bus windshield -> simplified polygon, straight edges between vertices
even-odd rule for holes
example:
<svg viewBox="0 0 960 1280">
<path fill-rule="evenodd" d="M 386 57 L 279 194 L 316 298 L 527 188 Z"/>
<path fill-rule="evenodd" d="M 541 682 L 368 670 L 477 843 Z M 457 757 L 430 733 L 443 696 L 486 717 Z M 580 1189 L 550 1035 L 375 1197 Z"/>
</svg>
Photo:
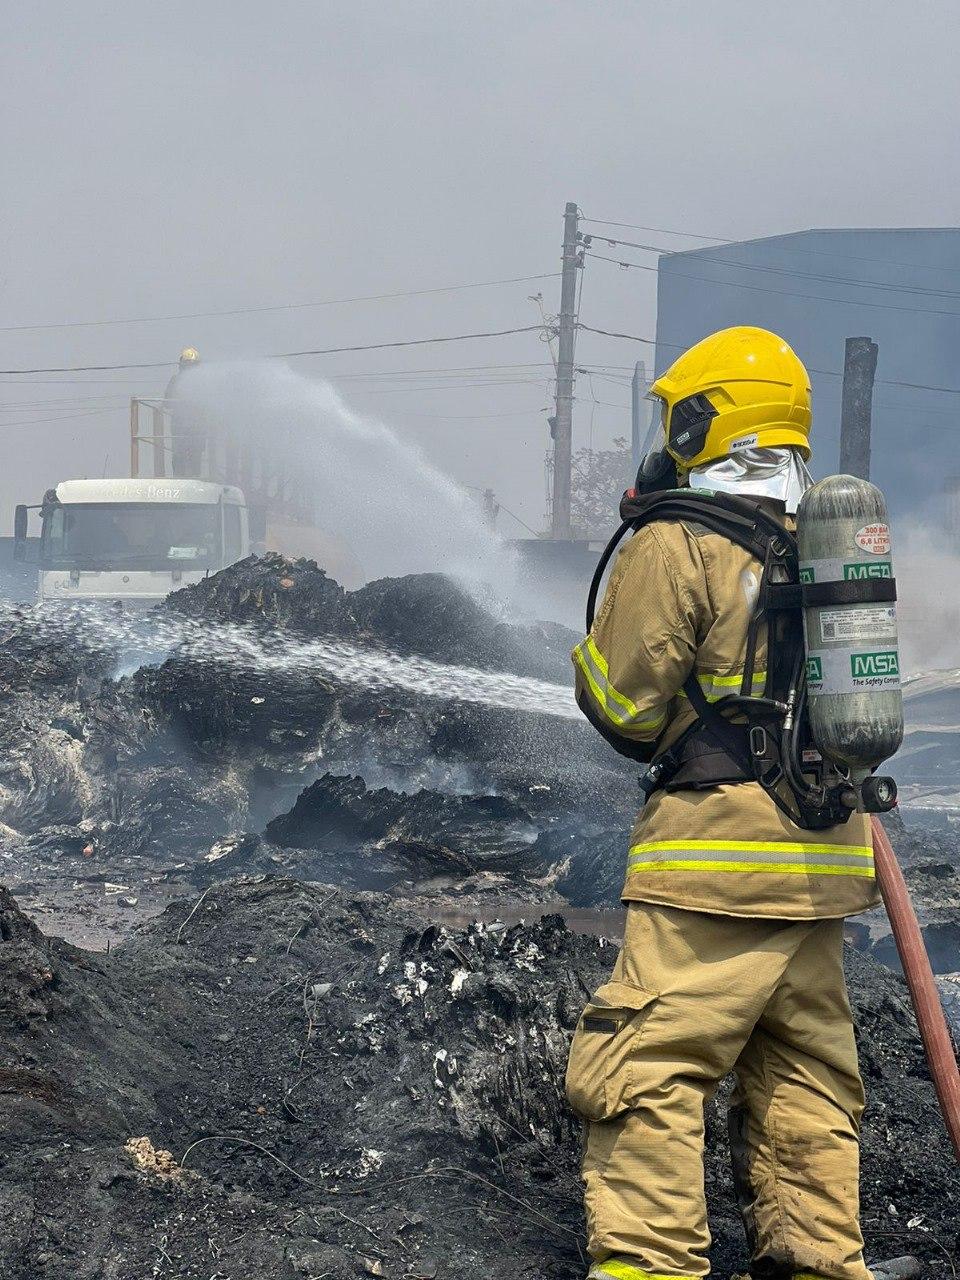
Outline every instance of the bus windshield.
<svg viewBox="0 0 960 1280">
<path fill-rule="evenodd" d="M 221 510 L 218 504 L 152 503 L 73 503 L 53 506 L 44 515 L 42 537 L 42 562 L 44 568 L 61 569 L 217 569 L 221 564 Z"/>
</svg>

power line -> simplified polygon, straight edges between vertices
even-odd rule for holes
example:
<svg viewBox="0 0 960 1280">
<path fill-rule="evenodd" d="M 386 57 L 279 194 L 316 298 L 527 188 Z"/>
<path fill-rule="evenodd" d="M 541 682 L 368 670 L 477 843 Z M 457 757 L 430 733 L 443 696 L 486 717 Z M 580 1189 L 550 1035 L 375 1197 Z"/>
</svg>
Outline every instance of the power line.
<svg viewBox="0 0 960 1280">
<path fill-rule="evenodd" d="M 733 281 L 700 276 L 685 272 L 672 270 L 671 275 L 729 288 L 748 290 L 839 305 L 875 309 L 892 310 L 917 314 L 929 314 L 945 316 L 960 319 L 960 311 L 946 311 L 941 309 L 901 306 L 896 304 L 873 302 L 857 299 L 840 299 L 827 297 L 823 295 L 810 295 L 794 291 L 775 289 Z M 610 258 L 588 251 L 589 256 L 604 261 L 611 262 L 624 269 L 638 269 L 650 272 L 658 272 L 660 268 Z M 844 280 L 844 284 L 853 283 Z"/>
<path fill-rule="evenodd" d="M 18 369 L 0 369 L 0 374 L 7 375 L 44 373 L 89 372 L 112 371 L 130 369 L 147 369 L 170 368 L 177 362 L 169 360 L 160 362 L 135 362 L 109 365 L 53 367 Z"/>
<path fill-rule="evenodd" d="M 587 325 L 581 322 L 579 328 L 583 330 L 604 336 L 634 341 L 649 345 L 656 346 L 657 342 L 656 340 L 623 333 L 619 332 L 609 331 Z M 673 344 L 660 344 L 663 345 L 675 345 Z"/>
<path fill-rule="evenodd" d="M 12 401 L 0 404 L 0 412 L 31 410 L 41 411 L 52 405 L 63 407 L 69 405 L 93 404 L 102 407 L 110 407 L 109 400 L 126 400 L 126 396 L 122 392 L 110 397 L 98 396 L 79 396 L 63 397 L 41 400 Z M 15 385 L 28 385 L 26 384 L 11 384 Z"/>
<path fill-rule="evenodd" d="M 876 384 L 881 385 L 908 388 L 908 389 L 934 391 L 940 393 L 960 395 L 960 388 L 947 387 L 936 385 L 918 383 L 901 380 L 876 379 Z M 833 377 L 843 377 L 842 371 L 827 371 L 808 366 L 810 372 Z M 897 406 L 886 406 L 892 408 Z"/>
<path fill-rule="evenodd" d="M 4 382 L 0 385 L 11 387 L 16 387 L 38 385 L 49 385 L 61 387 L 68 385 L 77 385 L 90 387 L 100 385 L 137 386 L 141 384 L 141 380 L 137 378 L 93 379 L 50 378 L 25 378 L 21 380 Z M 169 367 L 169 365 L 164 365 L 156 367 Z"/>
<path fill-rule="evenodd" d="M 96 408 L 51 417 L 0 423 L 0 431 L 10 428 L 18 427 L 42 425 L 50 423 L 93 416 L 109 411 L 109 409 Z M 109 406 L 115 409 L 120 406 Z"/>
<path fill-rule="evenodd" d="M 688 349 L 684 344 L 666 342 L 641 336 L 609 331 L 586 325 L 581 322 L 579 326 L 583 330 L 604 336 L 633 341 L 648 345 L 664 347 L 680 350 Z M 918 383 L 902 380 L 877 379 L 875 384 L 918 390 L 934 391 L 939 393 L 960 395 L 960 388 Z M 806 365 L 809 372 L 832 377 L 843 377 L 842 371 L 825 370 Z"/>
<path fill-rule="evenodd" d="M 420 393 L 437 391 L 448 392 L 506 386 L 542 387 L 545 383 L 541 377 L 536 379 L 511 379 L 425 385 L 402 385 L 390 387 L 377 386 L 370 388 L 359 386 L 351 387 L 352 393 L 358 395 L 392 395 L 410 392 Z M 337 381 L 334 377 L 333 382 Z"/>
<path fill-rule="evenodd" d="M 936 289 L 920 285 L 902 284 L 887 281 L 859 280 L 847 276 L 827 275 L 758 263 L 750 263 L 709 256 L 698 250 L 697 262 L 708 262 L 741 270 L 758 271 L 856 287 L 935 297 L 960 298 L 960 291 Z M 670 257 L 677 256 L 676 251 L 665 246 L 649 245 L 625 241 L 611 241 L 599 236 L 607 245 L 629 247 Z M 596 253 L 587 245 L 587 252 L 606 261 L 616 261 L 617 265 L 648 270 L 660 270 L 640 264 L 606 258 Z"/>
<path fill-rule="evenodd" d="M 708 235 L 631 223 L 594 219 L 581 216 L 581 221 L 598 225 L 612 226 L 651 231 L 656 233 L 677 235 L 692 238 L 717 241 L 730 242 L 732 237 Z"/>
<path fill-rule="evenodd" d="M 535 418 L 539 413 L 545 413 L 545 409 L 536 410 L 514 411 L 499 413 L 473 414 L 433 414 L 411 413 L 404 411 L 403 418 L 411 418 L 440 421 L 475 421 L 497 419 Z"/>
<path fill-rule="evenodd" d="M 535 537 L 541 536 L 533 529 L 521 518 L 497 499 L 500 510 L 512 518 L 525 529 Z"/>
<path fill-rule="evenodd" d="M 960 271 L 960 266 L 949 264 L 921 263 L 813 249 L 805 246 L 781 244 L 777 247 L 779 252 L 831 258 L 847 261 L 869 262 L 887 266 L 899 266 L 917 270 Z M 600 225 L 630 228 L 700 239 L 710 240 L 727 245 L 745 244 L 754 241 L 786 240 L 808 232 L 791 232 L 750 238 L 700 235 L 679 230 L 653 227 L 637 224 L 592 219 L 581 217 L 581 221 Z M 857 229 L 815 229 L 810 229 L 813 234 L 834 234 L 837 230 L 856 233 Z M 895 232 L 899 230 L 919 230 L 916 228 L 864 228 L 868 232 Z M 664 249 L 670 253 L 700 253 L 698 249 Z M 956 228 L 918 228 L 922 230 L 956 231 Z M 597 238 L 610 239 L 598 232 Z"/>
<path fill-rule="evenodd" d="M 333 348 L 315 349 L 280 353 L 260 358 L 273 359 L 290 358 L 400 348 L 506 336 L 530 332 L 540 332 L 543 325 L 530 325 L 496 331 L 488 331 L 418 339 L 345 346 Z M 15 369 L 0 369 L 0 375 L 114 371 L 128 369 L 170 368 L 175 361 L 137 362 L 107 365 L 52 367 Z"/>
<path fill-rule="evenodd" d="M 473 333 L 409 340 L 405 340 L 322 349 L 317 349 L 280 353 L 269 358 L 289 358 L 416 346 L 447 343 L 468 340 L 498 337 L 530 332 L 540 332 L 544 326 L 540 324 L 493 331 L 484 331 Z"/>
<path fill-rule="evenodd" d="M 446 366 L 399 370 L 376 370 L 337 375 L 339 379 L 371 377 L 386 377 L 425 374 L 448 374 L 490 370 L 495 371 L 512 369 L 553 368 L 552 363 L 543 361 L 520 363 L 461 366 Z"/>
<path fill-rule="evenodd" d="M 614 375 L 597 371 L 623 370 L 622 383 L 630 383 L 633 365 L 602 365 L 592 364 L 578 367 L 584 371 L 593 372 L 597 376 L 615 377 Z M 875 406 L 887 408 L 891 410 L 914 407 L 923 412 L 956 416 L 956 409 L 936 409 L 907 402 L 874 401 Z M 901 381 L 878 379 L 877 385 L 901 386 L 917 389 L 960 394 L 960 388 L 941 387 L 930 384 L 909 383 Z M 808 371 L 830 377 L 843 377 L 842 371 L 829 371 L 807 365 Z M 661 341 L 656 345 L 677 350 L 687 350 L 689 345 Z M 633 340 L 650 343 L 656 340 L 637 337 Z M 628 337 L 631 335 L 610 335 Z"/>
<path fill-rule="evenodd" d="M 591 249 L 585 251 L 588 256 L 595 259 L 611 263 L 625 269 L 637 269 L 649 272 L 658 273 L 660 269 L 659 264 L 655 266 L 644 264 L 640 264 L 626 260 L 622 260 L 605 256 L 597 253 Z"/>
<path fill-rule="evenodd" d="M 428 373 L 459 373 L 472 370 L 492 370 L 522 368 L 553 368 L 552 364 L 545 362 L 527 362 L 520 364 L 500 364 L 448 367 L 434 367 L 392 371 L 388 370 L 372 371 L 368 374 L 361 373 L 353 374 L 342 373 L 337 375 L 337 381 L 369 376 L 398 377 Z M 139 380 L 135 378 L 103 379 L 72 379 L 68 378 L 32 379 L 25 378 L 18 381 L 11 381 L 0 385 L 13 387 L 35 385 L 65 386 L 70 384 L 82 386 L 113 385 L 123 386 L 130 385 L 138 385 Z"/>
<path fill-rule="evenodd" d="M 278 304 L 244 308 L 118 319 L 7 326 L 0 326 L 0 332 L 17 332 L 135 324 L 231 316 L 323 307 L 356 303 L 374 302 L 534 281 L 558 277 L 559 272 L 550 272 L 536 275 L 462 284 L 409 291 L 401 291 L 377 295 L 368 295 L 311 302 Z"/>
<path fill-rule="evenodd" d="M 427 375 L 412 372 L 408 378 L 402 370 L 395 374 L 336 374 L 333 378 L 338 384 L 348 382 L 354 385 L 357 391 L 365 390 L 363 384 L 369 384 L 372 391 L 455 390 L 505 385 L 541 385 L 545 375 L 533 371 L 540 366 L 532 366 L 528 372 L 517 372 L 514 376 L 496 377 L 493 369 L 487 377 L 463 373 L 446 378 L 439 374 Z M 6 400 L 0 404 L 0 413 L 35 409 L 39 411 L 54 406 L 61 407 L 97 404 L 107 408 L 110 403 L 124 402 L 129 398 L 124 391 L 113 395 L 60 397 L 41 400 Z M 22 382 L 10 382 L 2 385 L 12 387 L 29 386 L 34 384 L 26 380 Z M 163 401 L 163 397 L 144 396 L 139 398 Z"/>
</svg>

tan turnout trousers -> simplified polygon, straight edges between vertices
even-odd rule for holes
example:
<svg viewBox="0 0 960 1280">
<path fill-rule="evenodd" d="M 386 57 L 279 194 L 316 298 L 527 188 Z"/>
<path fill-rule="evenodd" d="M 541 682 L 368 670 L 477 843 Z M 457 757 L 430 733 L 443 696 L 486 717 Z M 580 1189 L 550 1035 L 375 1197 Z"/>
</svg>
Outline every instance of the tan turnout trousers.
<svg viewBox="0 0 960 1280">
<path fill-rule="evenodd" d="M 842 921 L 736 918 L 643 903 L 629 903 L 624 943 L 610 981 L 601 986 L 584 1011 L 574 1036 L 567 1077 L 569 1102 L 587 1122 L 583 1165 L 589 1246 L 595 1280 L 645 1280 L 649 1277 L 704 1276 L 709 1270 L 703 1160 L 704 1106 L 724 1076 L 733 1071 L 737 1082 L 730 1115 L 734 1176 L 756 1274 L 791 1276 L 810 1274 L 841 1280 L 868 1280 L 858 1219 L 858 1127 L 864 1101 L 842 964 Z"/>
</svg>

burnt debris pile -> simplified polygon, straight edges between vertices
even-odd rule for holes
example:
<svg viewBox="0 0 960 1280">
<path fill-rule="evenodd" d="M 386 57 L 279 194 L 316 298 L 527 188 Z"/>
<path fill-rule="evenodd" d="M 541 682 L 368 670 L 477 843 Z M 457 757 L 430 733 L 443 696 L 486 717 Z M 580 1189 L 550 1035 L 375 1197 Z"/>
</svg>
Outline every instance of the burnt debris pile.
<svg viewBox="0 0 960 1280">
<path fill-rule="evenodd" d="M 562 1079 L 569 1037 L 585 997 L 610 969 L 612 945 L 572 934 L 556 915 L 531 925 L 442 928 L 400 908 L 387 897 L 269 877 L 217 884 L 139 927 L 111 954 L 85 952 L 43 936 L 5 895 L 0 901 L 3 1180 L 0 1272 L 12 1280 L 58 1280 L 65 1275 L 228 1277 L 237 1280 L 365 1276 L 512 1280 L 518 1274 L 569 1280 L 583 1275 L 576 1127 L 563 1102 Z M 888 970 L 851 951 L 849 976 L 871 1101 L 864 1132 L 864 1219 L 871 1256 L 916 1252 L 936 1273 L 957 1259 L 960 1189 L 901 984 Z M 715 1236 L 715 1274 L 730 1274 L 743 1265 L 743 1245 L 722 1149 L 722 1115 L 714 1105 L 707 1119 L 714 1147 L 707 1170 Z"/>
<path fill-rule="evenodd" d="M 81 920 L 72 936 L 97 943 L 159 909 L 174 895 L 237 874 L 280 873 L 404 897 L 458 900 L 465 911 L 500 900 L 588 907 L 615 904 L 622 880 L 625 837 L 636 803 L 635 769 L 608 749 L 571 707 L 569 650 L 576 637 L 557 625 L 508 622 L 441 574 L 386 579 L 347 593 L 314 563 L 271 555 L 245 561 L 173 595 L 161 608 L 133 616 L 109 607 L 93 614 L 13 608 L 4 615 L 0 665 L 0 876 L 41 919 Z M 960 956 L 960 845 L 955 830 L 908 829 L 893 821 L 892 835 L 906 866 L 948 1005 L 958 1017 Z M 896 960 L 884 915 L 880 912 L 850 925 L 853 940 L 895 968 Z"/>
<path fill-rule="evenodd" d="M 40 918 L 72 916 L 86 922 L 73 936 L 98 943 L 161 908 L 172 895 L 236 874 L 283 873 L 359 889 L 459 900 L 464 910 L 502 900 L 584 908 L 616 903 L 637 793 L 633 766 L 614 755 L 571 707 L 569 650 L 576 637 L 557 625 L 510 623 L 441 574 L 386 579 L 347 593 L 313 562 L 270 555 L 247 560 L 171 596 L 161 608 L 133 616 L 109 607 L 94 614 L 15 608 L 4 614 L 0 666 L 0 876 Z M 957 1017 L 960 963 L 960 845 L 955 830 L 908 829 L 893 821 L 892 836 L 905 863 L 947 1002 Z M 850 925 L 853 939 L 888 964 L 897 964 L 885 917 L 880 912 Z"/>
<path fill-rule="evenodd" d="M 174 596 L 147 616 L 8 610 L 0 650 L 0 877 L 17 895 L 0 890 L 0 1274 L 19 1280 L 101 1275 L 285 1280 L 351 1277 L 573 1280 L 584 1273 L 576 1130 L 561 1089 L 569 1037 L 582 1004 L 613 964 L 613 944 L 571 932 L 557 911 L 616 902 L 636 794 L 634 775 L 570 710 L 569 649 L 576 637 L 553 625 L 508 623 L 449 580 L 432 574 L 385 581 L 347 593 L 312 562 L 269 557 L 248 560 Z M 849 974 L 870 1098 L 864 1143 L 865 1224 L 873 1256 L 917 1252 L 934 1268 L 956 1262 L 960 1191 L 885 924 L 880 914 L 854 922 Z M 960 848 L 951 827 L 933 835 L 895 825 L 891 833 L 904 859 L 948 1000 L 959 991 Z M 725 1164 L 720 1104 L 708 1111 L 717 1274 L 743 1269 L 743 1244 Z M 45 936 L 64 929 L 88 949 Z M 499 924 L 523 912 L 536 923 Z"/>
<path fill-rule="evenodd" d="M 113 610 L 86 616 L 19 610 L 5 617 L 0 686 L 3 769 L 0 779 L 0 850 L 10 871 L 5 878 L 42 902 L 53 884 L 118 884 L 143 907 L 160 883 L 207 883 L 212 873 L 281 869 L 357 887 L 416 887 L 443 875 L 451 893 L 500 883 L 512 893 L 593 903 L 615 897 L 634 788 L 632 777 L 570 710 L 569 648 L 576 637 L 555 624 L 510 625 L 440 574 L 385 580 L 348 594 L 313 563 L 270 556 L 250 559 L 176 594 L 136 625 L 138 639 L 131 657 L 130 622 Z M 575 839 L 587 829 L 601 841 Z"/>
</svg>

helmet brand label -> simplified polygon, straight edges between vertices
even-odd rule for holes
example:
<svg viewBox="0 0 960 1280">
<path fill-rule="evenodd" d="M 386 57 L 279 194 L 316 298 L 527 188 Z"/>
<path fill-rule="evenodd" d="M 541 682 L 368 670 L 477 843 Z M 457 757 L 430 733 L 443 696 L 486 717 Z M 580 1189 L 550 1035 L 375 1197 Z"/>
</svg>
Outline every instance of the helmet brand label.
<svg viewBox="0 0 960 1280">
<path fill-rule="evenodd" d="M 854 536 L 855 544 L 864 551 L 876 555 L 888 555 L 891 548 L 889 526 L 884 523 L 877 523 L 861 527 Z"/>
<path fill-rule="evenodd" d="M 758 437 L 756 432 L 733 439 L 730 443 L 729 448 L 729 453 L 734 453 L 757 445 Z"/>
</svg>

